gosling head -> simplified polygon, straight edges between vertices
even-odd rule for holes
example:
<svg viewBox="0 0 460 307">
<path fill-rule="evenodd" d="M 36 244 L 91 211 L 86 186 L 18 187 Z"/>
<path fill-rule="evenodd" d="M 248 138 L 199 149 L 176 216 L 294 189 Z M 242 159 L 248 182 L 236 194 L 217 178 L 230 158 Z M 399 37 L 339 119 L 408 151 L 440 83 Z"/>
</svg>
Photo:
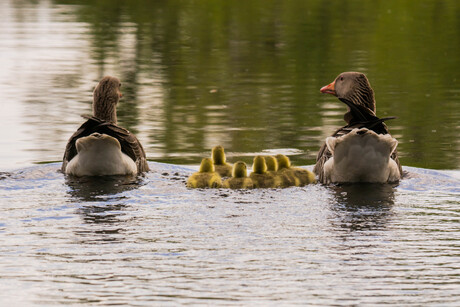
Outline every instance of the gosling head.
<svg viewBox="0 0 460 307">
<path fill-rule="evenodd" d="M 290 159 L 286 156 L 282 154 L 277 154 L 276 157 L 278 164 L 278 169 L 289 168 L 291 166 Z"/>
<path fill-rule="evenodd" d="M 232 176 L 235 178 L 242 178 L 247 177 L 247 167 L 245 162 L 239 161 L 233 165 L 233 167 Z"/>
<path fill-rule="evenodd" d="M 210 158 L 203 158 L 201 162 L 199 172 L 203 173 L 208 172 L 214 172 L 215 170 L 213 162 Z"/>
<path fill-rule="evenodd" d="M 116 124 L 117 122 L 116 106 L 119 100 L 122 96 L 120 89 L 121 85 L 120 81 L 117 77 L 105 76 L 99 83 L 96 87 L 93 93 L 93 115 L 98 118 L 106 121 L 111 122 Z"/>
<path fill-rule="evenodd" d="M 375 115 L 376 109 L 375 104 L 374 93 L 367 78 L 363 73 L 355 72 L 345 72 L 337 76 L 335 80 L 331 83 L 329 85 L 325 86 L 320 89 L 321 93 L 326 93 L 331 94 L 339 98 L 347 99 L 356 105 L 360 105 L 365 107 L 372 111 Z"/>
<path fill-rule="evenodd" d="M 267 172 L 267 165 L 265 160 L 264 157 L 260 156 L 256 156 L 255 158 L 254 156 L 253 164 L 252 168 L 254 173 L 261 174 L 263 174 Z"/>
<path fill-rule="evenodd" d="M 219 145 L 212 148 L 212 159 L 214 163 L 214 164 L 219 165 L 225 164 L 226 162 L 226 158 L 223 146 Z"/>
<path fill-rule="evenodd" d="M 267 170 L 270 171 L 277 171 L 278 169 L 278 163 L 276 158 L 272 156 L 265 156 L 264 158 L 267 166 Z"/>
</svg>

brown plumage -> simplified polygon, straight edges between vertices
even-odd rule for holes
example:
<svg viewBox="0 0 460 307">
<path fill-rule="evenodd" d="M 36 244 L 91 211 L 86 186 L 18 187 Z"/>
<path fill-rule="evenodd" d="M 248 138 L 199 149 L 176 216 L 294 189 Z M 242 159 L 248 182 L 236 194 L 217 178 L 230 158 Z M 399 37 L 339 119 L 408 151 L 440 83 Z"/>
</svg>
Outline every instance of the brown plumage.
<svg viewBox="0 0 460 307">
<path fill-rule="evenodd" d="M 332 136 L 339 137 L 346 135 L 355 128 L 366 128 L 373 131 L 378 134 L 390 134 L 384 121 L 395 117 L 379 118 L 376 115 L 376 105 L 374 97 L 374 92 L 367 78 L 364 74 L 357 72 L 343 72 L 334 81 L 320 90 L 323 93 L 332 94 L 348 106 L 348 110 L 343 117 L 347 125 L 337 130 Z M 320 182 L 325 183 L 325 180 L 323 171 L 324 165 L 332 156 L 332 154 L 324 143 L 317 154 L 317 161 L 313 172 L 318 175 Z M 401 176 L 402 170 L 398 157 L 397 149 L 392 153 L 391 157 L 397 164 Z"/>
<path fill-rule="evenodd" d="M 116 106 L 119 100 L 122 96 L 120 89 L 121 84 L 118 78 L 106 76 L 98 84 L 93 93 L 93 116 L 87 117 L 87 121 L 80 126 L 77 130 L 70 138 L 66 146 L 61 169 L 65 173 L 67 165 L 77 154 L 76 141 L 80 138 L 91 135 L 96 132 L 102 134 L 106 134 L 117 139 L 121 146 L 121 151 L 130 157 L 135 163 L 137 167 L 138 173 L 149 171 L 149 167 L 146 158 L 145 152 L 139 140 L 131 133 L 127 130 L 117 125 L 117 121 Z"/>
</svg>

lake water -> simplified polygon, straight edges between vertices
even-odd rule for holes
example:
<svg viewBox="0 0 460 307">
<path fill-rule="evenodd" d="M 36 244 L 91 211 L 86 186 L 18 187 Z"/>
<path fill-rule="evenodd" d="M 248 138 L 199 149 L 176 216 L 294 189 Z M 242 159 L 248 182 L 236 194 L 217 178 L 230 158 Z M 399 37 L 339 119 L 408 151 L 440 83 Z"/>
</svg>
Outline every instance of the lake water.
<svg viewBox="0 0 460 307">
<path fill-rule="evenodd" d="M 181 304 L 268 305 L 291 304 L 314 305 L 457 305 L 460 298 L 460 71 L 460 4 L 456 1 L 154 1 L 67 0 L 55 1 L 5 1 L 0 1 L 0 202 L 0 305 L 174 305 Z M 185 180 L 214 145 L 223 145 L 231 162 L 242 160 L 249 163 L 256 153 L 286 153 L 295 164 L 311 169 L 316 153 L 325 138 L 343 124 L 344 105 L 332 96 L 319 94 L 319 88 L 331 82 L 341 71 L 360 71 L 366 73 L 376 93 L 377 115 L 399 117 L 387 124 L 399 143 L 400 159 L 409 176 L 396 185 L 359 184 L 336 186 L 311 185 L 303 188 L 242 191 L 185 189 Z M 82 122 L 81 115 L 91 113 L 92 90 L 104 74 L 120 77 L 124 96 L 118 105 L 119 124 L 135 132 L 145 148 L 153 171 L 144 176 L 83 179 L 67 178 L 58 171 L 66 141 Z"/>
</svg>

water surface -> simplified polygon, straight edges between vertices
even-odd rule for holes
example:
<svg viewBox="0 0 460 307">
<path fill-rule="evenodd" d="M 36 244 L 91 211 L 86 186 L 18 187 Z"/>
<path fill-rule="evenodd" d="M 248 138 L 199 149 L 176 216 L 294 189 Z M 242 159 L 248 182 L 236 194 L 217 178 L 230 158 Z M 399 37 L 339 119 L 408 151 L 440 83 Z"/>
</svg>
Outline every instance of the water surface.
<svg viewBox="0 0 460 307">
<path fill-rule="evenodd" d="M 460 299 L 460 231 L 459 227 L 460 151 L 459 125 L 460 119 L 460 4 L 456 1 L 276 1 L 272 0 L 226 1 L 205 0 L 140 1 L 84 0 L 26 1 L 0 0 L 0 258 L 0 305 L 172 305 L 183 304 L 238 305 L 338 305 L 457 306 Z M 398 184 L 311 185 L 302 188 L 242 191 L 185 189 L 185 181 L 214 145 L 224 145 L 230 161 L 251 161 L 254 154 L 288 154 L 295 164 L 311 168 L 323 139 L 343 124 L 344 106 L 335 97 L 319 94 L 319 88 L 333 80 L 341 71 L 366 72 L 376 93 L 378 116 L 398 116 L 387 125 L 399 142 L 400 159 L 409 175 Z M 152 172 L 140 177 L 68 178 L 58 171 L 66 141 L 82 122 L 81 115 L 91 113 L 92 91 L 100 78 L 108 74 L 120 77 L 124 96 L 118 107 L 119 124 L 136 133 L 146 149 Z"/>
<path fill-rule="evenodd" d="M 99 305 L 205 304 L 244 305 L 256 304 L 359 305 L 389 304 L 401 306 L 457 305 L 460 297 L 460 238 L 458 201 L 460 193 L 460 173 L 407 168 L 411 175 L 397 186 L 385 184 L 370 184 L 334 186 L 313 185 L 279 190 L 262 189 L 247 191 L 185 189 L 185 178 L 195 170 L 168 164 L 151 163 L 152 172 L 140 178 L 67 178 L 58 172 L 59 164 L 53 163 L 3 175 L 1 182 L 2 216 L 0 224 L 0 302 L 4 305 L 94 304 Z"/>
</svg>

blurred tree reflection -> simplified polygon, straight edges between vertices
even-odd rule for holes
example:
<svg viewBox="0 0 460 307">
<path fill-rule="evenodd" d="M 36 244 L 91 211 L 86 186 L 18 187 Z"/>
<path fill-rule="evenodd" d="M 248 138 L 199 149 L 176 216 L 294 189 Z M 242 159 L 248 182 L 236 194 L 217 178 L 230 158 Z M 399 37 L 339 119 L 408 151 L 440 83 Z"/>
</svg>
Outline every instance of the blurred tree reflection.
<svg viewBox="0 0 460 307">
<path fill-rule="evenodd" d="M 460 59 L 457 54 L 460 46 L 460 3 L 453 0 L 395 1 L 337 1 L 305 0 L 289 1 L 263 0 L 244 1 L 186 0 L 158 1 L 136 0 L 55 0 L 54 4 L 77 5 L 78 18 L 90 26 L 92 53 L 101 76 L 106 73 L 105 65 L 116 60 L 126 99 L 120 106 L 119 121 L 135 131 L 139 123 L 141 103 L 143 109 L 158 108 L 139 97 L 141 88 L 155 85 L 163 88 L 161 115 L 148 120 L 146 130 L 152 144 L 160 144 L 163 160 L 171 161 L 170 153 L 185 155 L 176 162 L 198 162 L 200 158 L 186 154 L 206 152 L 211 146 L 221 143 L 229 150 L 237 152 L 257 152 L 270 148 L 297 148 L 305 151 L 304 155 L 292 158 L 298 164 L 313 164 L 317 151 L 325 136 L 341 125 L 345 107 L 333 97 L 322 97 L 317 91 L 342 71 L 357 70 L 367 74 L 376 92 L 378 116 L 395 115 L 399 118 L 390 124 L 391 131 L 399 138 L 403 164 L 435 168 L 456 168 L 460 164 L 457 132 L 460 109 L 459 105 Z M 129 43 L 122 41 L 128 37 Z"/>
</svg>

